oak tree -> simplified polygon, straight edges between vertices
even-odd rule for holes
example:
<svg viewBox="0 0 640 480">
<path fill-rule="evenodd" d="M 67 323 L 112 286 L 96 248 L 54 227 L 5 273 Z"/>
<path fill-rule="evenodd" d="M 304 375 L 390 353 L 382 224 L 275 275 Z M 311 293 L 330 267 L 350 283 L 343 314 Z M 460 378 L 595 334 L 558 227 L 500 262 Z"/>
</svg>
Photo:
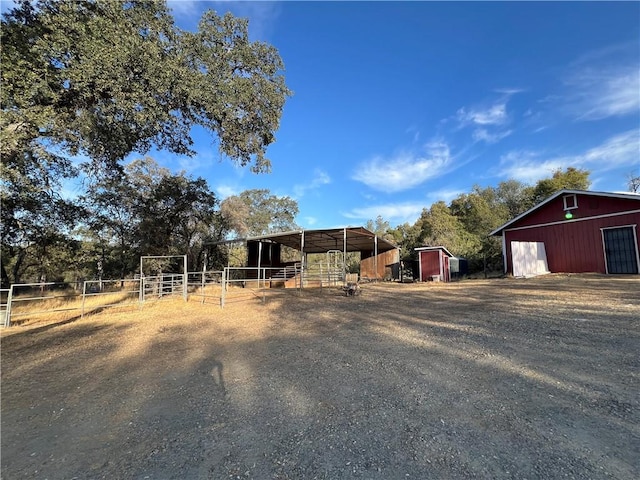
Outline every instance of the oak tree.
<svg viewBox="0 0 640 480">
<path fill-rule="evenodd" d="M 298 203 L 288 196 L 280 197 L 272 194 L 266 189 L 253 189 L 241 192 L 239 195 L 226 198 L 221 205 L 221 212 L 231 229 L 241 236 L 250 235 L 260 235 L 297 229 L 295 218 L 299 212 Z"/>
<path fill-rule="evenodd" d="M 53 235 L 65 237 L 77 223 L 74 203 L 60 195 L 64 181 L 78 175 L 78 158 L 86 160 L 82 167 L 91 177 L 122 174 L 122 161 L 132 153 L 144 154 L 154 147 L 183 155 L 195 155 L 191 133 L 194 126 L 208 131 L 223 156 L 258 173 L 271 170 L 265 149 L 274 141 L 285 101 L 292 94 L 285 84 L 282 60 L 274 46 L 248 40 L 248 20 L 208 11 L 203 15 L 195 32 L 182 31 L 176 25 L 164 0 L 89 0 L 69 2 L 23 0 L 3 15 L 0 27 L 1 58 L 0 121 L 0 176 L 2 200 L 2 266 L 11 263 L 16 270 L 29 249 L 45 245 Z"/>
</svg>

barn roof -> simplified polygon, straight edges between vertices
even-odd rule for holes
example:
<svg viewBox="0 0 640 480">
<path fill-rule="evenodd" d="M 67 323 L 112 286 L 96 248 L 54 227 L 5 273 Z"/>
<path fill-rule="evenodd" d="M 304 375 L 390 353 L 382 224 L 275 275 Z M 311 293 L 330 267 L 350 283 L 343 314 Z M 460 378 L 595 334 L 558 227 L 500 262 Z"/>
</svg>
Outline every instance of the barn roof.
<svg viewBox="0 0 640 480">
<path fill-rule="evenodd" d="M 260 241 L 278 243 L 300 251 L 304 248 L 304 253 L 325 253 L 331 250 L 337 250 L 351 252 L 376 251 L 380 253 L 400 248 L 396 245 L 382 238 L 362 227 L 346 227 L 342 228 L 307 230 L 298 230 L 248 237 L 245 241 Z"/>
<path fill-rule="evenodd" d="M 631 199 L 640 201 L 640 194 L 627 192 L 603 192 L 567 189 L 562 189 L 557 192 L 538 204 L 499 227 L 490 233 L 489 236 L 502 235 L 502 232 L 510 226 L 537 210 L 538 210 L 560 196 L 570 194 L 577 194 L 598 197 L 603 197 L 627 199 Z"/>
</svg>

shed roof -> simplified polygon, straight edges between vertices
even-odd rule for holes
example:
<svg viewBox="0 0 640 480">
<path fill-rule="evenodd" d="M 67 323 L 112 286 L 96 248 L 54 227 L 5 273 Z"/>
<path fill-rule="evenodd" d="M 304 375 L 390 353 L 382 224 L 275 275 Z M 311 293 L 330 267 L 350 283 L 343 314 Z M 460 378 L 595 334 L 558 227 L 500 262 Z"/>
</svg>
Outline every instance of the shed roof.
<svg viewBox="0 0 640 480">
<path fill-rule="evenodd" d="M 303 247 L 305 253 L 325 253 L 331 250 L 337 250 L 351 252 L 376 251 L 380 253 L 400 248 L 398 246 L 378 236 L 374 233 L 362 227 L 344 227 L 342 228 L 307 230 L 298 230 L 248 237 L 245 241 L 261 241 L 278 243 L 302 251 Z"/>
<path fill-rule="evenodd" d="M 603 197 L 627 199 L 631 199 L 640 201 L 640 194 L 627 192 L 608 192 L 588 191 L 582 190 L 562 189 L 557 192 L 538 204 L 499 227 L 490 233 L 489 236 L 502 235 L 503 230 L 544 206 L 560 196 L 570 194 L 578 194 L 597 197 Z"/>
<path fill-rule="evenodd" d="M 454 257 L 454 255 L 449 252 L 444 246 L 427 246 L 423 247 L 417 247 L 413 249 L 416 251 L 434 251 L 438 250 L 443 251 L 450 257 Z"/>
</svg>

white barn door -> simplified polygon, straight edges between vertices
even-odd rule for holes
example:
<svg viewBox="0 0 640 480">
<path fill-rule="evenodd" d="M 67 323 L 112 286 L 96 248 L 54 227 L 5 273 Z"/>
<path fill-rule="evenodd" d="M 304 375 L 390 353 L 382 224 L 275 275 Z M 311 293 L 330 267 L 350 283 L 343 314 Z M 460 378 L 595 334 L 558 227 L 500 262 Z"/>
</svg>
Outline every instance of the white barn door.
<svg viewBox="0 0 640 480">
<path fill-rule="evenodd" d="M 543 242 L 521 242 L 511 241 L 511 247 L 513 274 L 516 277 L 528 277 L 550 273 L 548 267 L 545 246 Z"/>
</svg>

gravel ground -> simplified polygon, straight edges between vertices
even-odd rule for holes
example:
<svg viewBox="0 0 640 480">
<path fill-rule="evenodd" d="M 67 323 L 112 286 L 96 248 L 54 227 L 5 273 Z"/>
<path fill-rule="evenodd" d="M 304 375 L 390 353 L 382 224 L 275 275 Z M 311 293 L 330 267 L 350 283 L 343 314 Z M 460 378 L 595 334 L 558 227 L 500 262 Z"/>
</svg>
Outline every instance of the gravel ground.
<svg viewBox="0 0 640 480">
<path fill-rule="evenodd" d="M 471 280 L 453 283 L 363 285 L 361 296 L 345 297 L 337 289 L 307 290 L 300 296 L 288 290 L 268 291 L 264 304 L 257 295 L 220 307 L 166 300 L 133 312 L 109 312 L 66 323 L 12 327 L 2 331 L 1 469 L 2 479 L 444 479 L 566 479 L 640 479 L 640 416 L 639 411 L 640 277 L 623 277 L 551 275 L 534 279 Z"/>
</svg>

